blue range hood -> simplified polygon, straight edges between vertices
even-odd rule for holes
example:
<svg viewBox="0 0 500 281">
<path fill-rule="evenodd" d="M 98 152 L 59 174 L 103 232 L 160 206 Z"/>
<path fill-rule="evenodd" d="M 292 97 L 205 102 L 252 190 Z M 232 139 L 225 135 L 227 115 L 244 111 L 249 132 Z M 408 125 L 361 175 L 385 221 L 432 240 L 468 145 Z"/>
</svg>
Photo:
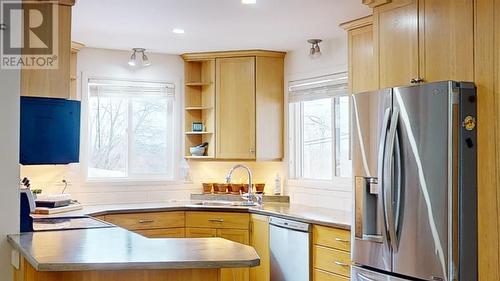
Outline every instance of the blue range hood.
<svg viewBox="0 0 500 281">
<path fill-rule="evenodd" d="M 80 132 L 80 110 L 81 106 L 79 101 L 51 98 L 27 97 L 21 97 L 20 136 L 20 164 L 27 165 L 60 164 L 79 163 Z"/>
</svg>

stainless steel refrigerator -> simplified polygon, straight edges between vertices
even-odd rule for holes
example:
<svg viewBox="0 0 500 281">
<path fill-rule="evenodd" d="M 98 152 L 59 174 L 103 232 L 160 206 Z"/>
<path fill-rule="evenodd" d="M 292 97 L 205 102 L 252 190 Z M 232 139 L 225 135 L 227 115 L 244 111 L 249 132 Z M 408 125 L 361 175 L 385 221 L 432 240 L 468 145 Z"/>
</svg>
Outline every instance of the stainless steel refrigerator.
<svg viewBox="0 0 500 281">
<path fill-rule="evenodd" d="M 367 281 L 418 280 L 446 281 L 450 280 L 477 281 L 476 151 L 477 147 L 476 131 L 476 91 L 473 83 L 445 81 L 357 94 L 352 97 L 353 142 L 354 208 L 352 235 L 352 266 L 351 280 Z"/>
</svg>

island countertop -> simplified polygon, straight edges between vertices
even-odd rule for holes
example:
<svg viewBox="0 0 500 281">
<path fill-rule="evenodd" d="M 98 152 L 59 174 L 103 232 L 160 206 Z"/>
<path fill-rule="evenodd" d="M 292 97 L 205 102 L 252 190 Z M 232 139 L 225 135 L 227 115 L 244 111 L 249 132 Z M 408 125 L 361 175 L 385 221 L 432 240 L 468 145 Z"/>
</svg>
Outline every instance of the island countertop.
<svg viewBox="0 0 500 281">
<path fill-rule="evenodd" d="M 77 271 L 98 270 L 143 269 L 153 270 L 158 269 L 178 269 L 229 268 L 248 267 L 259 266 L 260 258 L 252 247 L 220 238 L 195 238 L 185 239 L 181 238 L 157 239 L 149 239 L 133 232 L 117 227 L 106 228 L 23 233 L 8 236 L 9 243 L 22 254 L 36 271 Z"/>
</svg>

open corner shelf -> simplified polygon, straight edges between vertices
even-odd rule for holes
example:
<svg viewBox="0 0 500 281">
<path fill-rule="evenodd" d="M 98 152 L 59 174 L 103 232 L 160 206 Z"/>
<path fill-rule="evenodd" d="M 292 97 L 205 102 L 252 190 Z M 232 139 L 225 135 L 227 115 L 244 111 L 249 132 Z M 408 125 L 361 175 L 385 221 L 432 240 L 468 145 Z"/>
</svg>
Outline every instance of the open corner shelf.
<svg viewBox="0 0 500 281">
<path fill-rule="evenodd" d="M 186 111 L 201 110 L 211 110 L 214 108 L 210 106 L 189 106 L 185 108 Z"/>
<path fill-rule="evenodd" d="M 188 159 L 193 159 L 208 160 L 213 160 L 215 159 L 214 156 L 186 156 L 183 158 Z"/>
<path fill-rule="evenodd" d="M 185 85 L 188 86 L 209 86 L 213 84 L 212 82 L 186 82 Z"/>
<path fill-rule="evenodd" d="M 184 133 L 187 135 L 197 135 L 210 134 L 214 134 L 211 132 L 199 132 L 189 131 Z"/>
</svg>

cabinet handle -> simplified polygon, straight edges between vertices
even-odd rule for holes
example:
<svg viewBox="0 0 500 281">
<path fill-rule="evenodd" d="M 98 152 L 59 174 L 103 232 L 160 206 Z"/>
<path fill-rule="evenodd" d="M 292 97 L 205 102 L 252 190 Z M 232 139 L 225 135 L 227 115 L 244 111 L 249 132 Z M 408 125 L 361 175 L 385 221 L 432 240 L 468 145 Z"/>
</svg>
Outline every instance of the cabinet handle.
<svg viewBox="0 0 500 281">
<path fill-rule="evenodd" d="M 337 261 L 334 261 L 335 264 L 340 266 L 347 267 L 349 266 L 349 264 Z"/>
<path fill-rule="evenodd" d="M 220 218 L 215 218 L 211 219 L 208 219 L 209 222 L 213 222 L 220 223 L 224 222 L 224 219 Z"/>
<path fill-rule="evenodd" d="M 138 223 L 142 224 L 149 223 L 153 223 L 154 221 L 155 220 L 142 219 L 138 221 L 140 222 Z"/>
<path fill-rule="evenodd" d="M 335 238 L 335 241 L 344 243 L 348 243 L 350 241 L 343 239 L 339 238 Z"/>
<path fill-rule="evenodd" d="M 252 148 L 250 148 L 249 151 L 250 153 L 254 153 L 256 151 Z"/>
</svg>

